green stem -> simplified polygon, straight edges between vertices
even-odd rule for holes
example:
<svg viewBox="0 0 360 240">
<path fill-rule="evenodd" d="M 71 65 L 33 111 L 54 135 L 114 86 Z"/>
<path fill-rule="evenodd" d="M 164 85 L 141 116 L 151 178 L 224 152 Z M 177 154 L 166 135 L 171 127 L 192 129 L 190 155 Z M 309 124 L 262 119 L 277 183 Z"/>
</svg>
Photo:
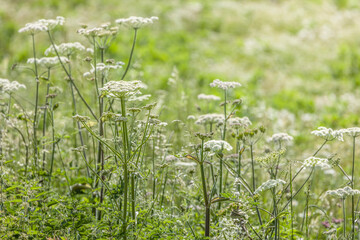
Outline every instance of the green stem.
<svg viewBox="0 0 360 240">
<path fill-rule="evenodd" d="M 33 53 L 34 61 L 34 67 L 36 84 L 36 88 L 35 105 L 34 114 L 33 125 L 33 129 L 34 147 L 34 154 L 35 164 L 35 168 L 37 168 L 38 153 L 37 144 L 37 137 L 36 133 L 37 127 L 36 125 L 37 121 L 38 104 L 39 86 L 39 82 L 37 64 L 36 54 L 35 45 L 35 41 L 34 34 L 32 34 Z"/>
<path fill-rule="evenodd" d="M 134 51 L 137 37 L 137 30 L 139 29 L 134 29 L 134 36 L 131 50 L 129 60 L 126 68 L 124 73 L 121 78 L 122 81 L 125 77 L 130 67 Z"/>
<path fill-rule="evenodd" d="M 352 226 L 351 239 L 353 240 L 355 237 L 355 208 L 354 210 L 355 204 L 355 198 L 353 194 L 352 196 L 351 202 L 352 216 Z M 355 186 L 354 178 L 355 162 L 355 149 L 356 137 L 353 137 L 353 144 L 352 161 L 352 177 L 351 186 L 353 190 Z M 344 221 L 345 223 L 345 219 L 344 217 Z"/>
</svg>

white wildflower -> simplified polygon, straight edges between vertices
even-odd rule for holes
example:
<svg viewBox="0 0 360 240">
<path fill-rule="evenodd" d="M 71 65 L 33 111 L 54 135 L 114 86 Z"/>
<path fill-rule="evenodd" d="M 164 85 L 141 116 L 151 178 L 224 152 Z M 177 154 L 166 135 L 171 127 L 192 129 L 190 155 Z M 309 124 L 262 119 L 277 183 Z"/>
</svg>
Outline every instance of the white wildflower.
<svg viewBox="0 0 360 240">
<path fill-rule="evenodd" d="M 243 118 L 237 117 L 233 117 L 235 118 L 229 118 L 227 122 L 229 126 L 236 128 L 242 128 L 240 127 L 246 128 L 251 125 L 252 125 L 252 124 L 248 117 L 241 117 Z"/>
<path fill-rule="evenodd" d="M 132 96 L 138 94 L 140 94 L 140 89 L 144 88 L 144 84 L 140 81 L 139 80 L 129 81 L 125 81 L 121 80 L 119 81 L 110 81 L 104 85 L 104 87 L 100 89 L 102 96 L 112 97 L 116 97 L 119 98 Z"/>
<path fill-rule="evenodd" d="M 9 93 L 13 92 L 21 88 L 26 88 L 26 86 L 22 84 L 18 83 L 20 82 L 14 81 L 11 82 L 7 79 L 1 79 L 0 77 L 0 91 L 1 91 Z"/>
<path fill-rule="evenodd" d="M 204 124 L 215 123 L 223 123 L 224 121 L 224 115 L 222 114 L 206 114 L 199 116 L 197 121 L 195 121 L 195 123 L 200 125 Z"/>
<path fill-rule="evenodd" d="M 57 57 L 43 57 L 45 58 L 36 59 L 36 62 L 38 66 L 46 68 L 51 68 L 59 64 L 60 64 L 59 58 Z M 60 57 L 62 63 L 67 63 L 69 62 L 68 58 L 64 57 Z M 35 59 L 33 58 L 29 58 L 27 61 L 28 64 L 33 64 L 35 61 Z"/>
<path fill-rule="evenodd" d="M 280 179 L 271 179 L 267 181 L 263 183 L 262 183 L 260 187 L 258 187 L 254 193 L 257 194 L 261 192 L 275 187 L 279 185 L 282 185 L 286 183 L 284 180 Z"/>
<path fill-rule="evenodd" d="M 107 75 L 110 70 L 116 69 L 120 69 L 125 64 L 122 62 L 117 62 L 114 64 L 110 64 L 100 63 L 96 64 L 96 72 L 98 73 L 102 73 L 106 75 Z M 92 68 L 90 71 L 83 74 L 84 77 L 88 77 L 93 76 L 91 75 L 95 73 L 95 68 L 93 65 Z"/>
<path fill-rule="evenodd" d="M 306 159 L 305 159 L 303 163 L 303 167 L 307 168 L 309 167 L 313 167 L 317 166 L 323 168 L 330 168 L 330 165 L 328 159 L 324 158 L 310 157 Z"/>
<path fill-rule="evenodd" d="M 187 118 L 187 120 L 195 120 L 196 119 L 194 115 L 189 115 Z"/>
<path fill-rule="evenodd" d="M 208 100 L 219 101 L 221 98 L 217 96 L 213 95 L 199 94 L 198 97 L 199 100 Z"/>
<path fill-rule="evenodd" d="M 360 195 L 360 191 L 352 188 L 348 186 L 334 190 L 328 190 L 326 193 L 326 195 L 334 196 L 335 197 L 345 199 L 347 196 Z"/>
<path fill-rule="evenodd" d="M 216 79 L 211 83 L 210 84 L 211 87 L 216 87 L 221 89 L 226 90 L 230 88 L 234 88 L 242 86 L 240 83 L 236 82 L 224 82 L 218 79 Z"/>
<path fill-rule="evenodd" d="M 154 21 L 158 20 L 158 17 L 154 16 L 153 16 L 149 18 L 145 18 L 141 17 L 132 16 L 128 18 L 125 18 L 117 19 L 115 22 L 120 25 L 129 28 L 138 29 L 154 23 Z"/>
<path fill-rule="evenodd" d="M 310 133 L 316 136 L 318 136 L 326 140 L 330 141 L 336 139 L 343 141 L 343 132 L 340 130 L 334 130 L 330 128 L 322 127 L 318 127 L 318 130 L 315 130 Z"/>
<path fill-rule="evenodd" d="M 230 151 L 233 149 L 231 145 L 227 142 L 223 140 L 212 140 L 205 142 L 204 147 L 209 149 L 213 152 L 219 152 L 223 150 Z"/>
<path fill-rule="evenodd" d="M 41 19 L 35 22 L 31 23 L 27 23 L 24 27 L 19 30 L 19 33 L 23 33 L 35 34 L 39 32 L 52 30 L 54 28 L 58 25 L 63 25 L 65 21 L 64 17 L 59 16 L 55 18 L 57 19 Z"/>
<path fill-rule="evenodd" d="M 77 52 L 86 51 L 86 49 L 83 45 L 78 42 L 73 42 L 75 43 L 63 43 L 59 45 L 55 45 L 55 47 L 57 51 L 60 55 L 67 56 L 71 55 Z M 45 55 L 47 56 L 51 54 L 56 54 L 56 53 L 53 46 L 51 45 L 47 50 L 46 48 Z"/>
<path fill-rule="evenodd" d="M 291 142 L 293 141 L 293 137 L 289 135 L 286 133 L 275 133 L 277 134 L 273 134 L 271 138 L 268 139 L 268 141 L 275 142 Z"/>
<path fill-rule="evenodd" d="M 350 128 L 339 130 L 343 133 L 347 135 L 352 137 L 356 137 L 360 136 L 360 128 L 358 127 L 354 127 Z"/>
</svg>

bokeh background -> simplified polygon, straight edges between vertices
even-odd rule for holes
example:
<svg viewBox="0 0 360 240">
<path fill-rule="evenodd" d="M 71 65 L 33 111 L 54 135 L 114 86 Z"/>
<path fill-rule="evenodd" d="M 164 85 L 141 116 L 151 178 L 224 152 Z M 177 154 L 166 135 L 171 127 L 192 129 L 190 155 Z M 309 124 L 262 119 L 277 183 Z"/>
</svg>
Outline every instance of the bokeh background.
<svg viewBox="0 0 360 240">
<path fill-rule="evenodd" d="M 216 90 L 209 88 L 209 83 L 216 78 L 226 81 L 239 81 L 244 86 L 234 94 L 244 99 L 244 106 L 241 114 L 248 116 L 257 125 L 266 125 L 269 134 L 277 132 L 286 132 L 295 137 L 295 144 L 306 150 L 312 147 L 316 138 L 310 135 L 310 131 L 320 126 L 336 128 L 355 126 L 359 125 L 360 104 L 359 97 L 360 76 L 359 72 L 360 60 L 360 5 L 359 1 L 343 0 L 287 0 L 217 1 L 213 0 L 195 1 L 164 0 L 152 1 L 125 0 L 117 1 L 73 0 L 69 1 L 51 0 L 31 0 L 27 1 L 13 0 L 0 0 L 0 76 L 19 81 L 31 89 L 35 84 L 31 76 L 19 70 L 10 70 L 13 64 L 22 65 L 31 55 L 31 40 L 27 35 L 17 33 L 26 23 L 42 18 L 54 18 L 61 15 L 66 18 L 65 26 L 54 31 L 56 42 L 78 41 L 87 46 L 89 42 L 75 32 L 84 24 L 92 27 L 121 18 L 131 16 L 159 16 L 159 21 L 150 27 L 142 29 L 139 33 L 134 60 L 134 64 L 130 76 L 134 79 L 140 79 L 146 83 L 154 98 L 167 103 L 161 116 L 169 122 L 176 119 L 186 120 L 187 116 L 203 108 L 195 103 L 198 93 L 218 94 Z M 131 31 L 123 30 L 110 47 L 107 56 L 117 60 L 127 62 L 133 35 Z M 37 41 L 39 58 L 49 45 L 46 34 L 37 34 Z M 18 95 L 31 104 L 34 92 L 29 89 Z M 79 70 L 77 79 L 79 86 L 86 87 L 86 81 Z M 169 83 L 170 76 L 178 78 L 181 84 L 174 86 Z M 64 108 L 64 116 L 71 113 Z"/>
</svg>

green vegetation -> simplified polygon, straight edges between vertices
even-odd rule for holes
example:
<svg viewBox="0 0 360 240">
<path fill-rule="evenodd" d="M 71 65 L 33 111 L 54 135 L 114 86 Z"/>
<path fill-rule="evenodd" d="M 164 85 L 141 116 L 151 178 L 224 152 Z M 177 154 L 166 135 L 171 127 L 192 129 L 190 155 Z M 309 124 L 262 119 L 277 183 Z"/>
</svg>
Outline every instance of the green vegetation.
<svg viewBox="0 0 360 240">
<path fill-rule="evenodd" d="M 349 0 L 336 0 L 178 1 L 83 1 L 35 0 L 22 2 L 4 0 L 0 12 L 0 164 L 0 239 L 359 239 L 359 140 L 360 32 L 357 24 L 360 20 L 360 2 Z"/>
</svg>

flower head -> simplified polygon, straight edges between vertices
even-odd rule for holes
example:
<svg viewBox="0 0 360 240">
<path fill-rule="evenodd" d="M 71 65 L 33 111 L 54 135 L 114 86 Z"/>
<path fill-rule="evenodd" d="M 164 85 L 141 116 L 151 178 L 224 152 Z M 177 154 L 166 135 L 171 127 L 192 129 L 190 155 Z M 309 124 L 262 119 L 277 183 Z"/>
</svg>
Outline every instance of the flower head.
<svg viewBox="0 0 360 240">
<path fill-rule="evenodd" d="M 312 157 L 308 157 L 310 158 L 305 159 L 303 163 L 303 167 L 307 168 L 308 167 L 313 167 L 318 166 L 322 168 L 330 168 L 330 165 L 328 159 L 322 158 Z"/>
<path fill-rule="evenodd" d="M 261 192 L 275 187 L 279 185 L 282 185 L 286 183 L 284 180 L 280 179 L 271 179 L 267 181 L 262 184 L 261 185 L 261 186 L 256 189 L 254 193 L 257 194 Z"/>
<path fill-rule="evenodd" d="M 132 96 L 137 94 L 141 94 L 139 90 L 145 87 L 145 86 L 142 82 L 138 80 L 130 81 L 125 81 L 122 80 L 118 81 L 110 81 L 105 84 L 103 88 L 100 89 L 102 96 L 113 97 L 119 98 Z"/>
<path fill-rule="evenodd" d="M 132 16 L 128 18 L 121 18 L 116 20 L 115 22 L 120 25 L 129 28 L 138 29 L 148 25 L 150 25 L 154 23 L 154 21 L 158 20 L 158 17 L 154 16 L 153 16 L 149 18 L 145 18 L 141 17 Z"/>
<path fill-rule="evenodd" d="M 339 130 L 343 133 L 347 135 L 352 137 L 356 137 L 360 136 L 360 128 L 358 127 L 354 127 L 350 128 Z"/>
<path fill-rule="evenodd" d="M 7 79 L 1 79 L 0 77 L 0 91 L 1 91 L 9 93 L 13 92 L 21 88 L 26 88 L 26 86 L 22 84 L 18 83 L 20 82 L 14 81 L 11 82 Z"/>
<path fill-rule="evenodd" d="M 286 133 L 275 133 L 277 134 L 273 134 L 271 138 L 268 139 L 268 141 L 276 142 L 280 143 L 281 142 L 291 142 L 293 141 L 293 137 L 289 135 Z"/>
<path fill-rule="evenodd" d="M 211 83 L 210 84 L 211 87 L 216 87 L 221 89 L 226 90 L 230 88 L 234 88 L 242 86 L 240 83 L 236 82 L 224 82 L 218 79 L 216 79 Z"/>
<path fill-rule="evenodd" d="M 326 193 L 326 195 L 334 196 L 335 197 L 345 199 L 347 196 L 360 195 L 360 191 L 352 188 L 348 186 L 334 190 L 328 190 Z"/>
<path fill-rule="evenodd" d="M 198 120 L 195 121 L 195 124 L 200 124 L 198 125 L 206 124 L 210 124 L 217 123 L 215 124 L 223 123 L 224 121 L 224 115 L 222 114 L 205 114 L 198 117 Z"/>
<path fill-rule="evenodd" d="M 86 49 L 83 45 L 78 42 L 73 42 L 75 43 L 63 43 L 59 45 L 55 45 L 55 47 L 57 51 L 60 55 L 67 56 L 74 54 L 75 52 L 86 51 Z M 47 50 L 46 48 L 45 55 L 47 56 L 51 54 L 56 54 L 54 47 L 51 45 Z"/>
<path fill-rule="evenodd" d="M 48 31 L 53 29 L 58 25 L 63 25 L 65 21 L 64 17 L 59 16 L 55 18 L 57 19 L 41 19 L 35 22 L 31 23 L 27 23 L 24 27 L 19 30 L 19 33 L 23 33 L 35 34 L 39 32 Z"/>
<path fill-rule="evenodd" d="M 252 124 L 248 117 L 241 117 L 243 118 L 237 117 L 233 117 L 235 118 L 229 118 L 227 122 L 229 126 L 236 128 L 246 128 L 251 125 L 252 125 Z"/>
<path fill-rule="evenodd" d="M 59 64 L 60 64 L 59 58 L 57 57 L 44 57 L 44 58 L 37 59 L 39 58 L 33 59 L 35 58 L 29 58 L 27 61 L 28 64 L 33 64 L 36 60 L 37 65 L 47 68 L 51 68 Z M 68 63 L 69 61 L 69 59 L 65 57 L 60 57 L 62 63 Z"/>
<path fill-rule="evenodd" d="M 318 136 L 326 140 L 330 141 L 336 139 L 343 141 L 343 131 L 341 130 L 334 130 L 330 128 L 322 127 L 318 127 L 318 130 L 315 130 L 310 133 L 316 136 Z"/>
<path fill-rule="evenodd" d="M 118 69 L 122 68 L 122 67 L 124 63 L 122 62 L 118 62 L 114 63 L 110 63 L 104 64 L 106 63 L 100 63 L 96 64 L 96 69 L 97 73 L 104 73 L 102 74 L 107 75 L 109 71 L 114 69 Z M 93 65 L 92 68 L 90 71 L 83 74 L 84 77 L 88 77 L 93 76 L 91 75 L 95 73 L 95 68 Z"/>
<path fill-rule="evenodd" d="M 215 153 L 219 152 L 223 150 L 230 151 L 233 149 L 231 145 L 227 142 L 222 140 L 212 140 L 205 142 L 204 147 L 210 149 L 210 151 L 215 152 Z"/>
</svg>

